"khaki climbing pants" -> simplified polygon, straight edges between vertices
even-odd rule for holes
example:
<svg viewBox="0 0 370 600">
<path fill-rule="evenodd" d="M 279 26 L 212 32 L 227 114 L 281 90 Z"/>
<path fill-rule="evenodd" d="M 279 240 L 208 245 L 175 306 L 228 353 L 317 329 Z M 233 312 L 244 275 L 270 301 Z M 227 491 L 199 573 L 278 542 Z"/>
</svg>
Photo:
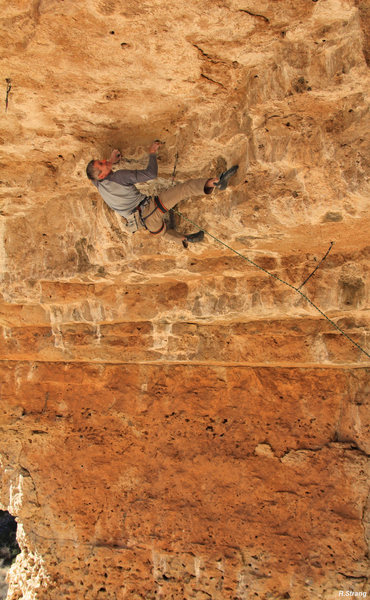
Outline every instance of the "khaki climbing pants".
<svg viewBox="0 0 370 600">
<path fill-rule="evenodd" d="M 146 226 L 150 233 L 158 235 L 163 235 L 166 231 L 166 225 L 163 219 L 163 215 L 176 205 L 180 201 L 192 196 L 197 196 L 205 194 L 204 187 L 207 180 L 203 178 L 191 180 L 175 186 L 166 190 L 161 191 L 157 197 L 157 203 L 154 197 L 151 197 L 150 202 L 142 211 L 141 215 L 144 220 Z"/>
</svg>

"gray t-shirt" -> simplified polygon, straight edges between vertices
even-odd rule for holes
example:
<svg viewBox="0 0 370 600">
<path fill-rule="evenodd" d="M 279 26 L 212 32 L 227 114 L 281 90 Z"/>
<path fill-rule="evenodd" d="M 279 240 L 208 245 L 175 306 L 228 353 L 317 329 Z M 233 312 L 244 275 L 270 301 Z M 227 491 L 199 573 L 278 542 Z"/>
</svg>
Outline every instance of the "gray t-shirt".
<svg viewBox="0 0 370 600">
<path fill-rule="evenodd" d="M 142 183 L 157 177 L 158 170 L 156 154 L 150 154 L 147 167 L 143 170 L 126 170 L 122 169 L 111 173 L 102 180 L 93 181 L 93 183 L 108 206 L 127 219 L 129 219 L 137 206 L 146 197 L 136 188 L 135 183 Z"/>
</svg>

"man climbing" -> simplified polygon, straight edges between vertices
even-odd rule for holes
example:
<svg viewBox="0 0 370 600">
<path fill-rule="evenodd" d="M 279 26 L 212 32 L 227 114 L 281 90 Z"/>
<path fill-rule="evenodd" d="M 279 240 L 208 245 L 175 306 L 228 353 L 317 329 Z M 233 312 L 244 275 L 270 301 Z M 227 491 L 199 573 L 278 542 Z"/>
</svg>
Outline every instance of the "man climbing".
<svg viewBox="0 0 370 600">
<path fill-rule="evenodd" d="M 135 232 L 140 228 L 144 228 L 152 235 L 165 235 L 174 241 L 181 244 L 186 248 L 189 242 L 201 242 L 205 236 L 203 231 L 187 235 L 182 234 L 173 229 L 167 229 L 163 216 L 180 201 L 190 196 L 212 193 L 214 188 L 225 189 L 230 178 L 236 171 L 238 166 L 233 167 L 224 173 L 219 178 L 199 179 L 194 179 L 162 191 L 159 196 L 147 196 L 143 194 L 136 188 L 135 183 L 142 183 L 156 178 L 158 171 L 156 154 L 162 142 L 155 140 L 149 148 L 149 161 L 145 170 L 119 170 L 112 172 L 112 165 L 118 163 L 121 157 L 119 150 L 113 150 L 109 160 L 91 160 L 88 164 L 86 170 L 87 176 L 95 186 L 108 206 L 117 212 L 127 220 L 127 227 L 130 232 Z"/>
</svg>

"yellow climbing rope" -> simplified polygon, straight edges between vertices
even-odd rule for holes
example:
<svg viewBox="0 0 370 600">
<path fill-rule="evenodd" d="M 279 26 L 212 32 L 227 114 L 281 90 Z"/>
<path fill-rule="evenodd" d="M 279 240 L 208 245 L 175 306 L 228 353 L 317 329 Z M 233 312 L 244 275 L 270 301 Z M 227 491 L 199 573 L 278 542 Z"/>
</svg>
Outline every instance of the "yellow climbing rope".
<svg viewBox="0 0 370 600">
<path fill-rule="evenodd" d="M 265 269 L 257 264 L 252 260 L 242 254 L 197 224 L 177 210 L 173 208 L 172 211 L 182 218 L 198 228 L 203 230 L 207 235 L 242 258 L 252 265 L 278 281 L 292 289 L 299 294 L 317 311 L 336 329 L 370 359 L 370 354 L 365 350 L 347 334 L 332 320 L 315 304 L 303 293 L 300 289 L 308 279 L 298 288 L 290 284 L 276 275 Z M 324 258 L 325 258 L 329 251 L 328 251 Z M 331 245 L 329 249 L 331 249 Z"/>
</svg>

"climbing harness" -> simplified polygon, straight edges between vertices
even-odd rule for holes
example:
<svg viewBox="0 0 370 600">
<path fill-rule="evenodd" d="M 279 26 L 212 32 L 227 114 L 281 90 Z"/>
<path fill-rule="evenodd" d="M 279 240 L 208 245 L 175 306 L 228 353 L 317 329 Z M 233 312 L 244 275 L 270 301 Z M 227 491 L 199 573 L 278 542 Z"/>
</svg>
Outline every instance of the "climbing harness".
<svg viewBox="0 0 370 600">
<path fill-rule="evenodd" d="M 140 212 L 141 208 L 147 206 L 150 201 L 151 196 L 145 196 L 141 201 L 138 206 L 134 209 L 129 217 L 126 217 L 126 227 L 129 233 L 136 233 L 139 229 L 141 225 L 145 227 L 145 225 L 142 221 Z"/>
<path fill-rule="evenodd" d="M 153 197 L 149 196 L 144 199 L 138 206 L 135 210 L 135 213 L 137 210 L 139 217 L 140 221 L 143 227 L 150 233 L 154 235 L 158 234 L 162 232 L 165 226 L 164 221 L 161 227 L 156 231 L 151 231 L 147 226 L 145 221 L 158 210 L 163 213 L 169 212 L 168 210 L 161 202 L 158 196 L 153 196 L 155 207 L 149 214 L 144 217 L 142 213 L 142 209 L 147 206 L 152 198 Z"/>
<path fill-rule="evenodd" d="M 299 294 L 317 311 L 336 329 L 370 359 L 370 354 L 365 350 L 347 334 L 332 320 L 315 304 L 301 291 L 301 288 L 313 274 L 319 266 L 318 265 L 311 275 L 304 281 L 302 285 L 298 288 L 290 284 L 276 275 L 265 269 L 230 246 L 206 230 L 201 227 L 176 209 L 172 208 L 171 210 L 179 216 L 198 228 L 203 230 L 207 235 L 242 258 L 255 267 L 262 271 L 269 276 L 289 287 Z M 326 254 L 319 264 L 325 259 L 333 244 L 333 241 L 330 247 Z"/>
</svg>

